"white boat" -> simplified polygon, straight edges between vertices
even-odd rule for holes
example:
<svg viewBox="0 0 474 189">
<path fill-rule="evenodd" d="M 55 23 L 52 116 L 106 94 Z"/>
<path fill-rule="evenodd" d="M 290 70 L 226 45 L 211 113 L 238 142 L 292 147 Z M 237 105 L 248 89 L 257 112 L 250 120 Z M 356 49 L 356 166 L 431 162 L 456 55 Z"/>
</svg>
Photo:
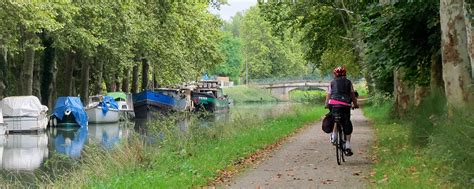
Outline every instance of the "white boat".
<svg viewBox="0 0 474 189">
<path fill-rule="evenodd" d="M 88 118 L 88 122 L 91 123 L 113 123 L 118 122 L 120 118 L 119 115 L 118 104 L 114 101 L 112 97 L 106 96 L 93 96 L 89 98 L 89 103 L 87 107 L 86 106 L 86 111 Z"/>
<path fill-rule="evenodd" d="M 6 126 L 3 120 L 3 116 L 1 106 L 0 108 L 0 135 L 4 135 L 6 132 Z"/>
<path fill-rule="evenodd" d="M 48 121 L 47 113 L 48 109 L 46 106 L 42 105 L 37 97 L 33 96 L 15 96 L 13 97 L 7 97 L 2 100 L 1 105 L 2 110 L 3 120 L 6 125 L 6 132 L 19 131 L 28 131 L 43 130 L 47 127 Z"/>
<path fill-rule="evenodd" d="M 46 132 L 42 132 L 38 134 L 21 134 L 19 133 L 6 135 L 7 140 L 3 147 L 1 167 L 6 170 L 31 171 L 40 168 L 41 164 L 45 158 L 47 158 L 49 154 L 48 147 L 48 138 Z"/>
<path fill-rule="evenodd" d="M 130 120 L 134 118 L 135 116 L 133 106 L 133 100 L 131 94 L 126 94 L 123 92 L 110 92 L 106 95 L 113 97 L 116 102 L 117 102 L 121 121 Z"/>
</svg>

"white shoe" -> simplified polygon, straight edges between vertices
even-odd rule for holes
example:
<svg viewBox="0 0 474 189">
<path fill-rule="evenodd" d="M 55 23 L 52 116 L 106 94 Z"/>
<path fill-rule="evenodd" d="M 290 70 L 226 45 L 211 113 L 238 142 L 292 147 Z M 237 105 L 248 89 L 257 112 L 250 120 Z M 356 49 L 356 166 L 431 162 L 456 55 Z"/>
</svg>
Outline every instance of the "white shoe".
<svg viewBox="0 0 474 189">
<path fill-rule="evenodd" d="M 332 144 L 336 144 L 337 138 L 337 137 L 333 132 L 330 136 L 330 141 Z"/>
</svg>

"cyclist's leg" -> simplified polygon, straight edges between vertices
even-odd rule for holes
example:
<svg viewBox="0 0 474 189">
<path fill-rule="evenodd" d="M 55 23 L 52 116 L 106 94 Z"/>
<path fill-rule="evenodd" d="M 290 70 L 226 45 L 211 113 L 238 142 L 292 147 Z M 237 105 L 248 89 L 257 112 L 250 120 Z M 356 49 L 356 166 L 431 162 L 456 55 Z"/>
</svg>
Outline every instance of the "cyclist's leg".
<svg viewBox="0 0 474 189">
<path fill-rule="evenodd" d="M 352 122 L 351 124 L 350 117 L 350 107 L 348 107 L 341 110 L 343 111 L 344 119 L 344 132 L 346 136 L 346 146 L 345 144 L 346 151 L 346 155 L 348 155 L 349 156 L 353 154 L 351 148 L 350 142 L 351 140 L 351 136 L 353 129 Z"/>
<path fill-rule="evenodd" d="M 335 124 L 337 123 L 334 122 L 333 129 L 333 131 L 330 135 L 330 140 L 332 144 L 333 142 L 333 145 L 336 141 L 336 128 Z M 331 114 L 335 115 L 333 114 L 335 110 L 335 109 L 333 105 L 328 105 L 328 107 L 331 113 Z"/>
</svg>

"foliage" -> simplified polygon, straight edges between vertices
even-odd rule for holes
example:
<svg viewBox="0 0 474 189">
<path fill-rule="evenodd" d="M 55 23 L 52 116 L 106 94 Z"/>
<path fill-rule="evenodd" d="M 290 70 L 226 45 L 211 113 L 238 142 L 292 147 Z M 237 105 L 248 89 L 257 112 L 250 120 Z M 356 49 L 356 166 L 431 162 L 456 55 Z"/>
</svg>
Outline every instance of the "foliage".
<svg viewBox="0 0 474 189">
<path fill-rule="evenodd" d="M 158 82 L 162 85 L 197 79 L 203 72 L 218 63 L 223 62 L 219 46 L 221 39 L 221 20 L 207 11 L 209 3 L 205 1 L 194 3 L 164 1 L 150 2 L 129 1 L 125 2 L 44 2 L 25 2 L 5 1 L 0 4 L 0 19 L 4 20 L 0 25 L 0 42 L 1 54 L 7 51 L 7 65 L 21 65 L 26 46 L 32 46 L 37 50 L 36 57 L 46 56 L 43 44 L 39 41 L 49 39 L 52 43 L 52 47 L 58 57 L 52 57 L 49 63 L 58 61 L 58 70 L 67 70 L 71 63 L 77 62 L 73 68 L 74 72 L 73 77 L 80 77 L 82 63 L 89 62 L 91 67 L 91 85 L 98 81 L 96 85 L 101 86 L 104 79 L 106 85 L 120 83 L 125 76 L 124 72 L 129 70 L 141 60 L 146 59 L 151 62 L 152 71 L 156 74 Z M 63 80 L 70 76 L 58 75 L 57 93 L 64 96 L 62 88 L 69 88 Z M 212 1 L 212 5 L 217 6 L 226 1 Z M 15 81 L 9 80 L 6 85 L 13 86 Z M 16 91 L 9 90 L 10 95 L 18 95 Z M 79 85 L 74 85 L 74 91 L 78 90 Z M 70 54 L 76 58 L 69 61 Z M 47 65 L 39 65 L 41 70 Z M 5 81 L 4 76 L 0 80 Z"/>
<path fill-rule="evenodd" d="M 360 25 L 361 32 L 365 34 L 364 39 L 367 45 L 366 50 L 366 69 L 374 78 L 377 89 L 383 92 L 389 92 L 393 91 L 393 70 L 402 67 L 407 68 L 406 80 L 409 80 L 411 84 L 416 84 L 425 85 L 429 84 L 431 59 L 432 55 L 436 53 L 440 47 L 439 5 L 436 3 L 413 2 L 411 3 L 397 3 L 384 6 L 376 5 L 372 6 L 364 16 Z"/>
<path fill-rule="evenodd" d="M 249 74 L 250 78 L 265 78 L 279 76 L 301 75 L 306 73 L 306 64 L 303 58 L 302 49 L 298 41 L 300 36 L 297 34 L 291 36 L 288 30 L 283 39 L 273 36 L 271 32 L 273 26 L 260 15 L 260 9 L 257 7 L 251 7 L 244 15 L 240 24 L 240 34 L 242 41 L 242 50 L 245 63 L 249 65 Z"/>
<path fill-rule="evenodd" d="M 211 72 L 211 74 L 221 76 L 228 76 L 233 82 L 238 81 L 240 75 L 242 71 L 242 64 L 243 64 L 241 51 L 241 43 L 239 38 L 233 37 L 230 33 L 225 33 L 220 45 L 221 52 L 224 56 L 224 61 L 216 66 Z"/>
<path fill-rule="evenodd" d="M 255 87 L 243 85 L 233 87 L 229 88 L 225 88 L 224 91 L 234 103 L 265 102 L 275 102 L 278 100 L 274 97 L 273 97 L 270 91 L 265 89 L 262 89 Z"/>
<path fill-rule="evenodd" d="M 258 4 L 262 10 L 262 14 L 273 26 L 273 33 L 279 36 L 284 36 L 287 30 L 294 32 L 301 32 L 302 34 L 300 41 L 304 46 L 305 59 L 311 64 L 313 68 L 320 68 L 324 75 L 331 72 L 329 71 L 337 65 L 344 65 L 352 69 L 355 68 L 351 74 L 359 76 L 359 68 L 357 55 L 353 35 L 353 24 L 355 21 L 352 11 L 358 11 L 364 7 L 362 3 L 350 1 L 345 4 L 343 1 L 299 1 L 290 3 L 278 1 L 276 2 L 262 2 Z M 344 56 L 340 56 L 341 51 Z"/>
<path fill-rule="evenodd" d="M 296 102 L 308 102 L 314 104 L 324 104 L 327 92 L 323 90 L 293 90 L 289 92 L 290 100 Z"/>
</svg>

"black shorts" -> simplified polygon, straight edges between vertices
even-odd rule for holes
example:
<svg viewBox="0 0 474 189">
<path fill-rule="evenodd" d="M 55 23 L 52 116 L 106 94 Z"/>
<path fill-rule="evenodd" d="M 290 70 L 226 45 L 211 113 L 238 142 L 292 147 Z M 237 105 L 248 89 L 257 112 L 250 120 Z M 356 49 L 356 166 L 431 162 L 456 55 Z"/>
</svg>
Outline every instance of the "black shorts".
<svg viewBox="0 0 474 189">
<path fill-rule="evenodd" d="M 353 132 L 353 128 L 352 124 L 350 120 L 350 114 L 351 108 L 350 106 L 334 105 L 329 105 L 329 107 L 331 114 L 339 114 L 341 117 L 342 124 L 344 133 L 347 135 L 349 135 Z"/>
</svg>

